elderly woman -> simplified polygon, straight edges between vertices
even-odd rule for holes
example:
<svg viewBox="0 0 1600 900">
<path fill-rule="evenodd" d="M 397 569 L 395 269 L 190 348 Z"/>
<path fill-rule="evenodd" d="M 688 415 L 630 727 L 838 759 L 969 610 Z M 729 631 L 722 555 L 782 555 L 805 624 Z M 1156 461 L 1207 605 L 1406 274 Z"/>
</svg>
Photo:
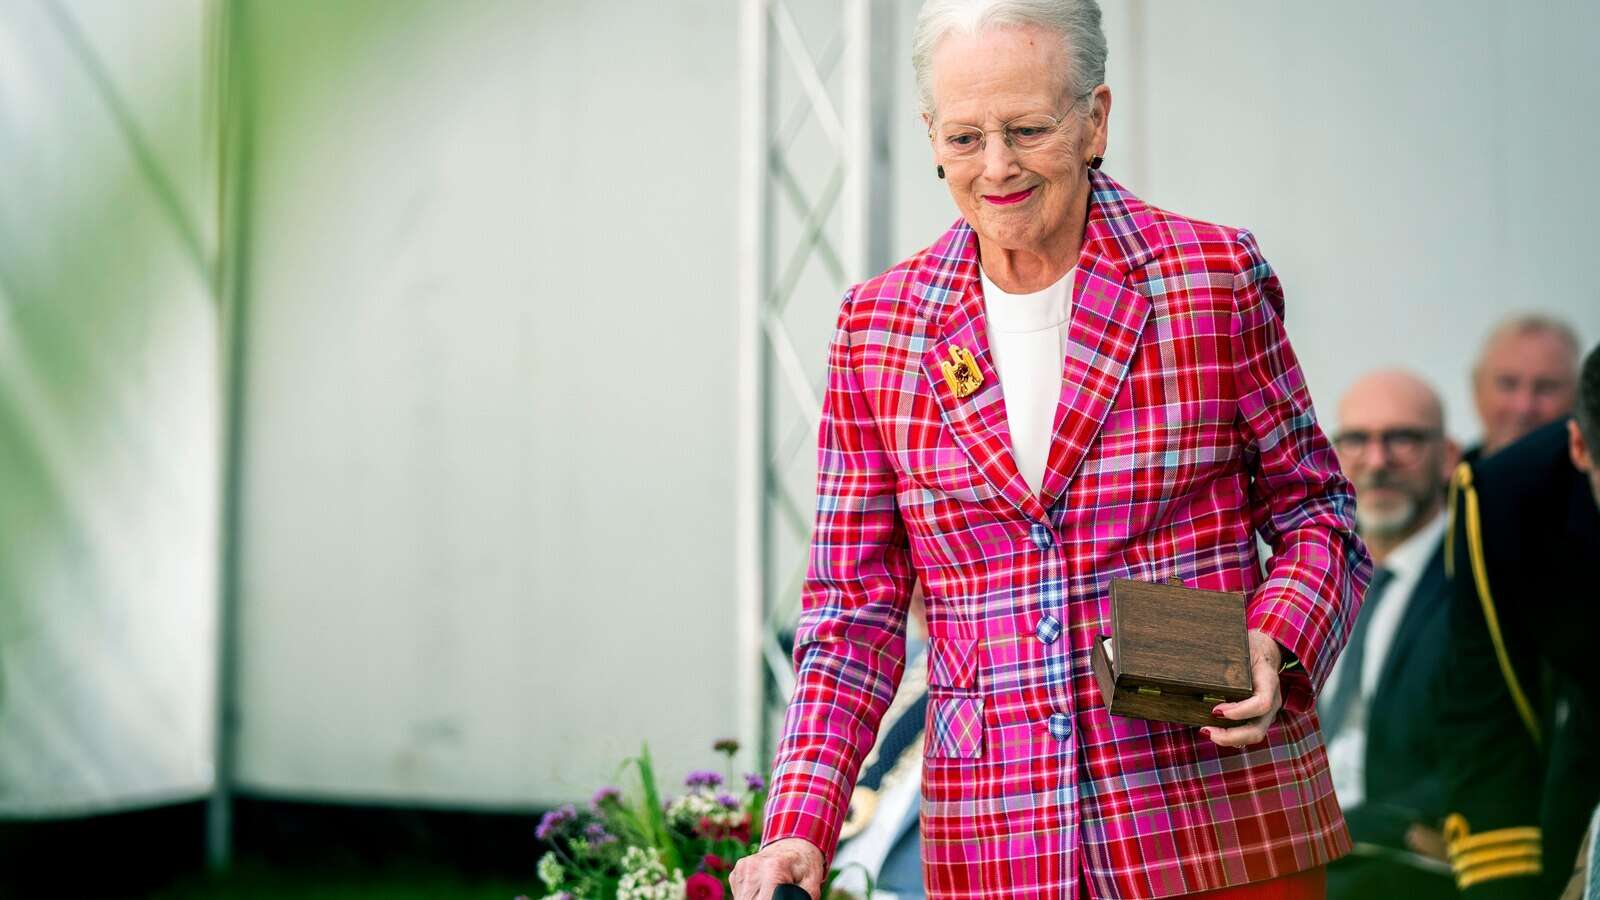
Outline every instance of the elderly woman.
<svg viewBox="0 0 1600 900">
<path fill-rule="evenodd" d="M 1323 866 L 1350 848 L 1311 707 L 1355 616 L 1372 565 L 1353 529 L 1353 495 L 1321 430 L 1283 327 L 1282 288 L 1248 232 L 1195 221 L 1147 205 L 1100 171 L 1111 107 L 1098 9 L 1092 0 L 928 0 L 919 17 L 913 57 L 937 176 L 944 179 L 962 218 L 928 248 L 846 294 L 832 342 L 819 452 L 817 517 L 795 656 L 798 680 L 775 761 L 761 849 L 733 873 L 739 900 L 763 900 L 782 882 L 818 893 L 860 765 L 903 670 L 905 611 L 916 580 L 924 586 L 931 644 L 921 823 L 924 881 L 932 898 L 1165 897 L 1210 892 L 1229 897 L 1321 897 Z M 1108 582 L 1119 577 L 1246 593 L 1254 696 L 1216 709 L 1217 726 L 1197 728 L 1109 716 L 1090 670 L 1091 642 L 1109 629 Z M 1264 568 L 1256 555 L 1258 533 L 1273 549 Z"/>
</svg>

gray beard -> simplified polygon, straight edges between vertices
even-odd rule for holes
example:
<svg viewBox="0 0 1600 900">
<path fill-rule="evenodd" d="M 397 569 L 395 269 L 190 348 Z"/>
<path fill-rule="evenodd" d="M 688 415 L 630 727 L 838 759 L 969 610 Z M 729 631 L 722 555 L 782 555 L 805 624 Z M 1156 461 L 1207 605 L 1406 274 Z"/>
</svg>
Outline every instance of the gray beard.
<svg viewBox="0 0 1600 900">
<path fill-rule="evenodd" d="M 1403 536 L 1416 525 L 1423 506 L 1413 498 L 1407 497 L 1403 505 L 1391 510 L 1380 513 L 1369 508 L 1362 508 L 1358 501 L 1356 515 L 1359 532 L 1370 537 L 1388 539 Z"/>
</svg>

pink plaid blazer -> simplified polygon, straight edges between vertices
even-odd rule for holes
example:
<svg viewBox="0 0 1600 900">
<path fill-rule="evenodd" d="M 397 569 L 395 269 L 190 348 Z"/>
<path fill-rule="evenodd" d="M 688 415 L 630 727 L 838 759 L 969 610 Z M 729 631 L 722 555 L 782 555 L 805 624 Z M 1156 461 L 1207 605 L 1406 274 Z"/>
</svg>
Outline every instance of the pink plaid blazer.
<svg viewBox="0 0 1600 900">
<path fill-rule="evenodd" d="M 1371 564 L 1353 526 L 1354 497 L 1321 430 L 1284 329 L 1282 288 L 1249 233 L 1194 221 L 1148 206 L 1101 173 L 1093 173 L 1089 218 L 1076 274 L 1060 403 L 1040 499 L 1031 493 L 1013 461 L 1000 383 L 988 348 L 974 232 L 960 222 L 928 249 L 848 292 L 832 342 L 820 439 L 816 521 L 795 653 L 798 680 L 775 759 L 762 841 L 803 837 L 831 856 L 859 768 L 903 672 L 905 612 L 915 579 L 924 583 L 931 640 L 921 820 L 925 882 L 932 898 L 983 898 L 1166 897 L 1271 878 L 1330 862 L 1350 847 L 1311 705 L 1354 621 Z M 1241 750 L 1220 748 L 1187 727 L 1108 716 L 1090 670 L 1091 641 L 1109 631 L 1108 584 L 1116 576 L 1155 582 L 1175 575 L 1193 587 L 1248 592 L 1248 625 L 1272 636 L 1305 666 L 1284 676 L 1285 706 L 1263 743 Z M 939 367 L 957 345 L 975 355 L 984 383 L 965 399 L 954 396 Z M 1263 576 L 1256 533 L 1273 548 Z"/>
</svg>

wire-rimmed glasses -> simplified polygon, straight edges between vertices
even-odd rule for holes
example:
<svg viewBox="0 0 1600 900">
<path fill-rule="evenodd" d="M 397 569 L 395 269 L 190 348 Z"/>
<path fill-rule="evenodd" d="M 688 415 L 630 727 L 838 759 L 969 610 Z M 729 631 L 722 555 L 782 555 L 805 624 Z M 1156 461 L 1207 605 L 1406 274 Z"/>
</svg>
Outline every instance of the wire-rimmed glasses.
<svg viewBox="0 0 1600 900">
<path fill-rule="evenodd" d="M 987 135 L 992 132 L 1000 133 L 1007 146 L 1020 156 L 1036 151 L 1048 145 L 1068 122 L 1068 115 L 1087 94 L 1078 97 L 1059 117 L 1041 113 L 1023 115 L 1006 122 L 996 129 L 984 129 L 974 125 L 954 123 L 937 124 L 930 131 L 944 157 L 950 160 L 965 160 L 977 156 L 985 148 Z"/>
</svg>

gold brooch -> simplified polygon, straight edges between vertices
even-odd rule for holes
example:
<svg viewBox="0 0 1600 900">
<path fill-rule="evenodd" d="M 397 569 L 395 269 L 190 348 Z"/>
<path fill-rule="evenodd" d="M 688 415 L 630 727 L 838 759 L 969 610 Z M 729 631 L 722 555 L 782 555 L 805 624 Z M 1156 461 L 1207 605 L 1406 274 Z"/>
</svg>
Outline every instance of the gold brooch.
<svg viewBox="0 0 1600 900">
<path fill-rule="evenodd" d="M 956 345 L 952 345 L 949 350 L 950 360 L 941 362 L 941 367 L 947 384 L 957 399 L 968 397 L 982 385 L 983 379 L 974 356 L 971 352 Z"/>
</svg>

